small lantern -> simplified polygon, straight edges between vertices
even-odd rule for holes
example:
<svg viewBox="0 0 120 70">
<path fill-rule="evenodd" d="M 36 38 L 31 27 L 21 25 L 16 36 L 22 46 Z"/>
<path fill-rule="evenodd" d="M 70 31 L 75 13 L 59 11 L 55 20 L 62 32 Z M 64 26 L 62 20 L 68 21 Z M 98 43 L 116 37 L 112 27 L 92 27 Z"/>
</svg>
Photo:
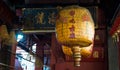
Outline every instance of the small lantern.
<svg viewBox="0 0 120 70">
<path fill-rule="evenodd" d="M 81 54 L 80 52 L 82 52 L 81 49 L 83 47 L 85 47 L 89 46 L 93 43 L 94 37 L 94 32 L 95 34 L 94 27 L 94 23 L 91 16 L 90 12 L 85 8 L 77 6 L 68 6 L 70 7 L 66 7 L 60 10 L 58 16 L 57 20 L 56 21 L 56 35 L 58 42 L 62 44 L 63 45 L 68 46 L 72 48 L 73 55 L 75 58 L 74 57 L 75 62 L 75 66 L 80 66 L 80 62 Z"/>
<path fill-rule="evenodd" d="M 9 36 L 6 25 L 1 25 L 0 28 L 0 36 L 2 40 L 4 40 L 9 38 Z"/>
<path fill-rule="evenodd" d="M 17 43 L 16 36 L 15 35 L 15 31 L 11 31 L 9 37 L 5 42 L 5 44 L 10 46 L 18 44 Z"/>
</svg>

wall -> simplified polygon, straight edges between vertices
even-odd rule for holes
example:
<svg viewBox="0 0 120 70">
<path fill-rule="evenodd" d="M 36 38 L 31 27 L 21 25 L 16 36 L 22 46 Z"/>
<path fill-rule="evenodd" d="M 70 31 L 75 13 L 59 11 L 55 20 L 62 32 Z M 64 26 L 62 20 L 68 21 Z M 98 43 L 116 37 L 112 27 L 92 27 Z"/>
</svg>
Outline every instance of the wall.
<svg viewBox="0 0 120 70">
<path fill-rule="evenodd" d="M 81 66 L 79 67 L 74 67 L 73 63 L 74 64 L 73 62 L 65 62 L 63 63 L 57 63 L 55 66 L 55 70 L 105 70 L 104 63 L 102 62 L 81 62 Z"/>
</svg>

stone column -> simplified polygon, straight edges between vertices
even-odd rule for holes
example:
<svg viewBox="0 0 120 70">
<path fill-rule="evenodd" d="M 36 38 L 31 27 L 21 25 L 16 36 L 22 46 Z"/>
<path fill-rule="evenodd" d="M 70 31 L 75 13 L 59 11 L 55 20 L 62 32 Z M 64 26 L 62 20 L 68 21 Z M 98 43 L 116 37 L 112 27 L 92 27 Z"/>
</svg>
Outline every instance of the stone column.
<svg viewBox="0 0 120 70">
<path fill-rule="evenodd" d="M 119 65 L 118 52 L 118 43 L 114 41 L 113 42 L 113 38 L 109 36 L 108 39 L 108 61 L 109 65 L 108 63 L 109 67 L 109 70 L 119 70 Z"/>
</svg>

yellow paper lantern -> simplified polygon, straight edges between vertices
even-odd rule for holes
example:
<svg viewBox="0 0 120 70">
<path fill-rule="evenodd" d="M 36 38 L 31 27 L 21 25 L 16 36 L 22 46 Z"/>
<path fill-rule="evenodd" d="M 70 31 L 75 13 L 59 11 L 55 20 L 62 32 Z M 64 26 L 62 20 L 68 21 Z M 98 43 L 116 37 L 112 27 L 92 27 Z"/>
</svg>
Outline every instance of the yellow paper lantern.
<svg viewBox="0 0 120 70">
<path fill-rule="evenodd" d="M 85 8 L 77 6 L 69 6 L 71 7 L 67 7 L 63 9 L 59 12 L 59 15 L 56 21 L 56 36 L 59 43 L 70 46 L 72 45 L 76 46 L 74 45 L 80 45 L 81 47 L 88 46 L 91 44 L 92 44 L 94 37 L 94 23 L 90 14 L 88 10 Z"/>
<path fill-rule="evenodd" d="M 11 31 L 9 37 L 5 42 L 4 44 L 5 44 L 9 46 L 16 45 L 17 43 L 16 36 L 15 35 L 15 31 Z"/>
<path fill-rule="evenodd" d="M 57 20 L 56 21 L 56 35 L 58 42 L 62 44 L 63 45 L 71 47 L 72 49 L 74 60 L 75 66 L 80 66 L 81 54 L 88 54 L 84 48 L 82 47 L 86 47 L 89 46 L 93 43 L 95 30 L 94 25 L 94 23 L 90 13 L 89 10 L 85 9 L 87 8 L 76 6 L 68 6 L 70 7 L 66 7 L 60 10 L 58 16 Z M 70 52 L 69 52 L 70 54 L 72 53 Z"/>
<path fill-rule="evenodd" d="M 9 36 L 6 25 L 1 25 L 0 28 L 0 36 L 2 40 L 5 40 L 9 38 Z"/>
</svg>

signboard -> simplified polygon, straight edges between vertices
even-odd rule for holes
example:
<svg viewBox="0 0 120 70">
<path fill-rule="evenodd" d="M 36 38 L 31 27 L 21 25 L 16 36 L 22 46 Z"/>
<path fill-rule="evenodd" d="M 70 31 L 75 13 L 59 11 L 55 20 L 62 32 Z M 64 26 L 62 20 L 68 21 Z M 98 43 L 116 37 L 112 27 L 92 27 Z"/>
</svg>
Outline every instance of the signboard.
<svg viewBox="0 0 120 70">
<path fill-rule="evenodd" d="M 24 29 L 29 29 L 30 31 L 30 29 L 34 30 L 38 29 L 36 30 L 41 29 L 54 29 L 55 25 L 56 16 L 58 11 L 57 8 L 25 8 L 27 9 L 23 9 L 22 13 L 23 11 L 23 17 Z"/>
</svg>

